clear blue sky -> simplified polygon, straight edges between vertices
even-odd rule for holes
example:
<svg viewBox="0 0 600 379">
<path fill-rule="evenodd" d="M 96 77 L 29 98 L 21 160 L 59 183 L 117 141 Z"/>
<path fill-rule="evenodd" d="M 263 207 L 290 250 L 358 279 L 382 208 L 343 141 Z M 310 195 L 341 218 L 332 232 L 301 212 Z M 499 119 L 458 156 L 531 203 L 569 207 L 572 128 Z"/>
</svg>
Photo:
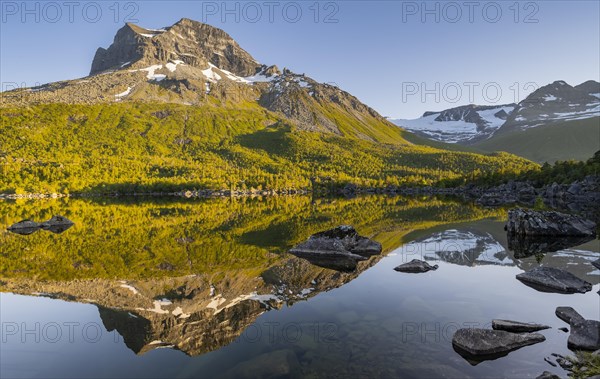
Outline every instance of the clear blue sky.
<svg viewBox="0 0 600 379">
<path fill-rule="evenodd" d="M 429 110 L 437 110 L 468 103 L 505 103 L 521 100 L 531 89 L 560 79 L 574 85 L 590 79 L 600 80 L 600 1 L 547 1 L 519 2 L 515 8 L 515 1 L 467 2 L 347 1 L 332 2 L 298 1 L 215 2 L 207 1 L 124 1 L 115 5 L 115 1 L 49 2 L 26 2 L 1 0 L 0 72 L 3 89 L 15 83 L 35 84 L 87 76 L 97 46 L 108 47 L 118 29 L 128 20 L 136 19 L 142 27 L 157 28 L 170 25 L 183 17 L 204 21 L 225 30 L 260 62 L 286 67 L 322 82 L 334 82 L 383 114 L 397 118 L 414 118 Z M 432 92 L 423 98 L 425 88 Z M 234 12 L 227 13 L 224 5 Z"/>
</svg>

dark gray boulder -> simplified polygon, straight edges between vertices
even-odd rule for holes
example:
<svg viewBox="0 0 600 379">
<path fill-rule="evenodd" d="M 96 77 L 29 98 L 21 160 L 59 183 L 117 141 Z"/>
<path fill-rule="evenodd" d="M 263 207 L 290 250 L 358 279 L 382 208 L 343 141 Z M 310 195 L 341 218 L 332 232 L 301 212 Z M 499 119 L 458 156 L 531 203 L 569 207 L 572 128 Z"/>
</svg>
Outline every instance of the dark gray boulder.
<svg viewBox="0 0 600 379">
<path fill-rule="evenodd" d="M 396 271 L 410 273 L 423 273 L 432 270 L 436 270 L 438 267 L 438 265 L 433 265 L 433 266 L 426 262 L 417 259 L 413 259 L 413 260 L 407 263 L 398 266 L 393 269 Z"/>
<path fill-rule="evenodd" d="M 571 307 L 570 307 L 561 306 L 556 308 L 555 313 L 557 317 L 565 322 L 570 324 L 572 320 L 575 321 L 582 321 L 585 319 L 578 312 Z"/>
<path fill-rule="evenodd" d="M 460 353 L 475 356 L 487 357 L 491 358 L 504 355 L 511 351 L 530 345 L 545 341 L 545 337 L 538 333 L 511 333 L 506 331 L 485 329 L 478 329 L 464 328 L 459 330 L 454 334 L 452 342 L 455 349 Z"/>
<path fill-rule="evenodd" d="M 597 268 L 600 269 L 600 258 L 592 262 L 592 265 Z"/>
<path fill-rule="evenodd" d="M 352 226 L 343 225 L 327 231 L 317 233 L 313 235 L 306 241 L 289 250 L 290 253 L 298 257 L 303 258 L 316 265 L 341 271 L 351 271 L 356 268 L 357 262 L 365 260 L 374 255 L 381 253 L 382 247 L 380 243 L 373 241 L 368 238 L 360 236 Z"/>
<path fill-rule="evenodd" d="M 540 324 L 526 323 L 516 321 L 495 319 L 492 322 L 492 328 L 495 330 L 500 330 L 517 333 L 528 332 L 533 332 L 550 328 L 550 326 Z"/>
<path fill-rule="evenodd" d="M 592 320 L 582 320 L 573 318 L 570 323 L 571 331 L 568 340 L 568 348 L 575 350 L 583 350 L 594 351 L 600 349 L 600 321 Z"/>
<path fill-rule="evenodd" d="M 7 230 L 13 233 L 24 235 L 29 235 L 40 229 L 41 225 L 39 223 L 29 220 L 25 220 L 18 222 L 7 228 Z"/>
<path fill-rule="evenodd" d="M 583 218 L 579 216 L 561 213 L 553 211 L 536 211 L 517 208 L 508 211 L 508 222 L 506 225 L 506 229 L 509 234 L 513 234 L 525 236 L 549 236 L 553 237 L 568 236 L 595 236 L 595 232 L 596 224 L 592 221 Z"/>
<path fill-rule="evenodd" d="M 584 293 L 590 291 L 592 288 L 592 284 L 577 277 L 567 271 L 558 268 L 538 266 L 532 270 L 516 275 L 516 278 L 525 284 L 539 291 L 544 292 L 569 293 Z"/>
</svg>

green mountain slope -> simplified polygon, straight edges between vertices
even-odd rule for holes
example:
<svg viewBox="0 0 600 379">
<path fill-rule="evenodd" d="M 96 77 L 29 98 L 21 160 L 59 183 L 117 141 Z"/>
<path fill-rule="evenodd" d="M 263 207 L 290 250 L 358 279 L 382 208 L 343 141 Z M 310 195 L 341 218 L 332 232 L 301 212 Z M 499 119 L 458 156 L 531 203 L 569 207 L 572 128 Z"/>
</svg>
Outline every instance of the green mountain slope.
<svg viewBox="0 0 600 379">
<path fill-rule="evenodd" d="M 318 82 L 306 76 L 259 63 L 221 29 L 184 18 L 172 26 L 158 30 L 144 29 L 130 23 L 119 29 L 110 48 L 98 48 L 89 77 L 0 93 L 0 193 L 109 192 L 172 191 L 186 189 L 300 189 L 310 187 L 312 182 L 328 187 L 352 184 L 365 187 L 384 187 L 390 185 L 434 185 L 441 180 L 492 172 L 517 173 L 537 166 L 532 162 L 507 154 L 482 155 L 463 151 L 449 151 L 446 146 L 431 146 L 392 124 L 357 98 L 333 85 Z"/>
<path fill-rule="evenodd" d="M 587 159 L 600 149 L 600 117 L 588 119 L 560 122 L 550 125 L 521 131 L 521 130 L 499 134 L 487 140 L 474 144 L 475 148 L 485 151 L 504 151 L 521 156 L 539 163 L 547 162 L 552 163 L 557 161 L 572 160 L 579 160 L 583 161 Z"/>
<path fill-rule="evenodd" d="M 353 183 L 361 186 L 416 185 L 434 184 L 442 179 L 455 178 L 473 172 L 521 172 L 536 165 L 529 161 L 509 154 L 485 155 L 463 152 L 453 152 L 409 143 L 401 137 L 404 132 L 383 122 L 366 125 L 357 120 L 336 119 L 342 129 L 359 125 L 361 134 L 371 128 L 387 139 L 388 143 L 346 135 L 302 130 L 279 114 L 267 111 L 254 102 L 243 106 L 209 105 L 195 107 L 160 103 L 130 103 L 86 105 L 48 104 L 17 108 L 0 108 L 2 123 L 0 137 L 0 192 L 35 193 L 86 191 L 166 191 L 187 188 L 227 189 L 234 188 L 280 189 L 309 187 L 311 177 L 325 178 L 338 184 Z"/>
</svg>

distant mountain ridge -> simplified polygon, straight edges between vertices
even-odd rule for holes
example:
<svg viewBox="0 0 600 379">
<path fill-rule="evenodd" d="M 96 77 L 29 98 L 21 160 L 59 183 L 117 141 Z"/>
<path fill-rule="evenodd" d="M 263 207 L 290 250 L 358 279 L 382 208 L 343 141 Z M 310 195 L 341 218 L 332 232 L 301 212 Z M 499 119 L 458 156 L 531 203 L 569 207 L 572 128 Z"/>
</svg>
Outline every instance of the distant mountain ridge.
<svg viewBox="0 0 600 379">
<path fill-rule="evenodd" d="M 495 106 L 466 105 L 438 112 L 425 112 L 421 118 L 410 120 L 389 120 L 397 125 L 418 135 L 436 141 L 468 146 L 485 151 L 507 151 L 541 163 L 568 159 L 585 160 L 600 148 L 600 83 L 591 79 L 574 87 L 563 81 L 559 80 L 538 89 L 517 104 L 510 104 Z"/>
<path fill-rule="evenodd" d="M 453 108 L 438 112 L 425 112 L 422 117 L 414 120 L 396 119 L 391 121 L 397 125 L 422 136 L 441 142 L 471 145 L 501 134 L 515 130 L 523 130 L 551 124 L 557 122 L 579 120 L 600 116 L 600 83 L 592 80 L 583 83 L 574 87 L 560 80 L 539 88 L 518 104 L 510 104 L 494 106 L 481 106 L 472 104 Z"/>
</svg>

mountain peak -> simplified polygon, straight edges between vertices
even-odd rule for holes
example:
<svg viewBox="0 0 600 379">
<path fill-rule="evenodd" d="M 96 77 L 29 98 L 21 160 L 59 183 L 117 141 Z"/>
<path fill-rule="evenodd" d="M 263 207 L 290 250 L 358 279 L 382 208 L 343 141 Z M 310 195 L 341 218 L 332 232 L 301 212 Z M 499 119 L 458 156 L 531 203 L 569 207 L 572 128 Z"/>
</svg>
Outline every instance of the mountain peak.
<svg viewBox="0 0 600 379">
<path fill-rule="evenodd" d="M 161 29 L 153 29 L 145 28 L 135 24 L 127 23 L 116 33 L 113 43 L 106 49 L 101 47 L 97 51 L 92 64 L 90 75 L 94 75 L 102 72 L 118 70 L 124 67 L 140 68 L 160 64 L 165 64 L 171 61 L 181 61 L 191 66 L 205 68 L 210 63 L 220 68 L 241 76 L 249 76 L 254 74 L 262 67 L 249 53 L 242 49 L 230 35 L 216 27 L 186 18 L 183 18 L 171 26 Z"/>
</svg>

